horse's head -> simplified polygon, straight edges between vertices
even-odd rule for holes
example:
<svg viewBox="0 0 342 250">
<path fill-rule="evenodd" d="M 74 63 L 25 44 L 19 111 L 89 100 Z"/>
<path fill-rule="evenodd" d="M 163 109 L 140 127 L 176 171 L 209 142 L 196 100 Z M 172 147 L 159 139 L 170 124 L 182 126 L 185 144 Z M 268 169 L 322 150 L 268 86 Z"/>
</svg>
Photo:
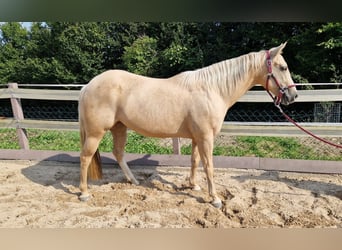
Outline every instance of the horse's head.
<svg viewBox="0 0 342 250">
<path fill-rule="evenodd" d="M 262 83 L 264 87 L 272 97 L 271 92 L 274 96 L 275 94 L 274 101 L 276 105 L 282 104 L 288 105 L 294 102 L 297 97 L 297 92 L 296 87 L 292 79 L 286 62 L 281 54 L 282 50 L 287 45 L 285 43 L 271 49 L 265 53 L 265 66 L 266 71 L 263 78 L 264 79 Z"/>
</svg>

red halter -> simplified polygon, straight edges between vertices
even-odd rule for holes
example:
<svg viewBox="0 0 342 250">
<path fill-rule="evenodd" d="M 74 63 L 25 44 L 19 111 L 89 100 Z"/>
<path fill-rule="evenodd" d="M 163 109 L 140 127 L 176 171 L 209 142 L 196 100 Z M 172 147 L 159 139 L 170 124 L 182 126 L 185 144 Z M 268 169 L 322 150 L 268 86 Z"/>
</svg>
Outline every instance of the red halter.
<svg viewBox="0 0 342 250">
<path fill-rule="evenodd" d="M 279 106 L 281 102 L 283 96 L 286 90 L 288 90 L 288 89 L 296 86 L 295 84 L 289 85 L 285 87 L 282 87 L 279 83 L 275 77 L 272 72 L 272 63 L 269 51 L 266 51 L 266 62 L 268 73 L 266 83 L 266 90 L 267 92 L 274 101 L 275 106 Z M 279 92 L 277 96 L 273 96 L 269 90 L 269 83 L 271 77 L 273 79 L 275 84 L 278 86 L 279 90 Z"/>
</svg>

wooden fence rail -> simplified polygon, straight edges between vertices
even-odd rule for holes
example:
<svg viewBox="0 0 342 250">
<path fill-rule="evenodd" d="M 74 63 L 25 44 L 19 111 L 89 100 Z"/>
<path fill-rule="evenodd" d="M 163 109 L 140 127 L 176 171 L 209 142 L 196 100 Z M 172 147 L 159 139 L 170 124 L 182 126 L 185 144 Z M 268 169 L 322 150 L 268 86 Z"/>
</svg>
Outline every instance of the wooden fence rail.
<svg viewBox="0 0 342 250">
<path fill-rule="evenodd" d="M 19 144 L 22 149 L 29 149 L 29 143 L 26 131 L 27 128 L 54 130 L 79 130 L 78 122 L 35 120 L 26 119 L 25 120 L 20 99 L 58 100 L 69 101 L 78 101 L 79 94 L 80 90 L 34 89 L 20 89 L 16 83 L 9 83 L 8 88 L 0 89 L 0 99 L 10 99 L 14 118 L 6 118 L 0 119 L 0 128 L 16 128 L 19 140 Z M 258 122 L 252 123 L 240 122 L 224 122 L 221 133 L 233 135 L 276 136 L 307 136 L 289 123 L 262 123 Z M 319 90 L 299 90 L 297 102 L 311 102 L 342 101 L 342 89 L 323 89 Z M 342 124 L 336 123 L 300 123 L 317 135 L 327 137 L 342 137 Z M 244 96 L 239 99 L 239 102 L 270 102 L 270 98 L 265 91 L 249 91 Z M 173 152 L 180 155 L 180 143 L 179 138 L 173 138 Z"/>
</svg>

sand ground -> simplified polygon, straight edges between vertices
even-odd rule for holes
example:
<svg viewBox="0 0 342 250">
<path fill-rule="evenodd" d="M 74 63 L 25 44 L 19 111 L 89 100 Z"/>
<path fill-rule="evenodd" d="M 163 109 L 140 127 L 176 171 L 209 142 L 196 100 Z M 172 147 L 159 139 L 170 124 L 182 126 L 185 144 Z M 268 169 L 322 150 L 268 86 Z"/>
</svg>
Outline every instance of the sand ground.
<svg viewBox="0 0 342 250">
<path fill-rule="evenodd" d="M 88 202 L 80 202 L 78 198 L 79 168 L 77 164 L 46 161 L 8 160 L 0 160 L 0 228 L 7 228 L 196 228 L 272 228 L 279 227 L 294 228 L 329 227 L 342 228 L 342 175 L 305 174 L 301 173 L 236 169 L 215 169 L 215 181 L 218 193 L 223 201 L 222 209 L 217 209 L 210 205 L 205 176 L 201 169 L 198 173 L 198 181 L 203 191 L 194 191 L 188 188 L 187 181 L 190 171 L 187 167 L 158 167 L 132 166 L 132 171 L 141 184 L 138 187 L 127 182 L 119 167 L 104 166 L 104 178 L 100 181 L 88 183 L 92 197 Z"/>
</svg>

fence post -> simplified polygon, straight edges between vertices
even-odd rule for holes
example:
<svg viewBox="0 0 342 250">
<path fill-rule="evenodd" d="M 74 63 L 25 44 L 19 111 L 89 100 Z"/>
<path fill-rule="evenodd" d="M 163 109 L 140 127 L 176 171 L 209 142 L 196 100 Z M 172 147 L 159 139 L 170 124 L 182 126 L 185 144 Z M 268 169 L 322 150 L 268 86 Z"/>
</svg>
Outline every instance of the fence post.
<svg viewBox="0 0 342 250">
<path fill-rule="evenodd" d="M 20 98 L 16 98 L 12 93 L 11 97 L 10 102 L 11 100 L 11 105 L 14 118 L 16 121 L 17 122 L 24 119 L 24 117 L 21 102 Z M 27 135 L 27 132 L 25 128 L 20 128 L 17 124 L 17 128 L 16 128 L 19 144 L 21 149 L 29 150 L 29 143 Z M 16 83 L 9 83 L 7 87 L 13 91 L 10 92 L 14 93 L 13 92 L 14 89 L 18 89 L 18 84 Z"/>
<path fill-rule="evenodd" d="M 180 144 L 180 138 L 172 138 L 173 144 L 173 154 L 178 155 L 182 154 L 181 153 Z"/>
</svg>

